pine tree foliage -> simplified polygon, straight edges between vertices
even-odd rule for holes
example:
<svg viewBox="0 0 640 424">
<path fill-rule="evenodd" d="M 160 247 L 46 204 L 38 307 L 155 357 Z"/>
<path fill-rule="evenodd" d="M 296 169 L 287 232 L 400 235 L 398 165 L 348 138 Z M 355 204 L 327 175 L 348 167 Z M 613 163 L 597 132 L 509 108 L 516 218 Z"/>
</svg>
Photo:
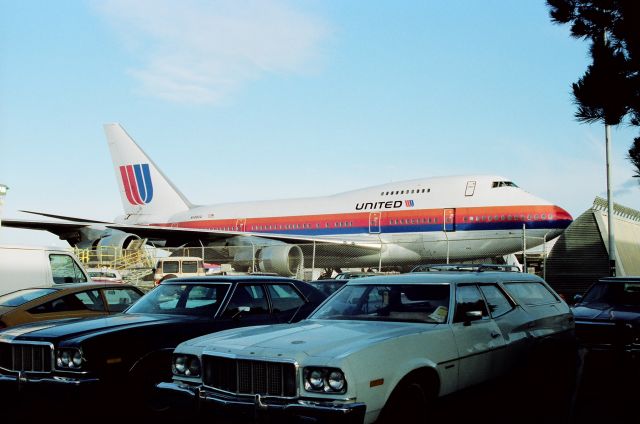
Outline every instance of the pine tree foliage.
<svg viewBox="0 0 640 424">
<path fill-rule="evenodd" d="M 591 41 L 590 54 L 592 61 L 583 76 L 572 85 L 574 99 L 577 109 L 575 115 L 578 121 L 587 123 L 600 122 L 610 125 L 616 125 L 626 122 L 633 126 L 640 126 L 640 0 L 547 0 L 551 19 L 554 23 L 571 25 L 571 36 Z M 636 168 L 636 176 L 640 176 L 640 138 L 636 138 L 627 156 Z"/>
</svg>

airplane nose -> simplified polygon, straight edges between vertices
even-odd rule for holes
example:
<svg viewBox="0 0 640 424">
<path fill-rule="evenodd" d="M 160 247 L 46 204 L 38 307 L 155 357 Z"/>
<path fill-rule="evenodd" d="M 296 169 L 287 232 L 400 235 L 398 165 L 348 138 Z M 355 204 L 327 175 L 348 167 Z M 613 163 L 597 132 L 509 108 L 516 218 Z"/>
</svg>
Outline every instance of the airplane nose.
<svg viewBox="0 0 640 424">
<path fill-rule="evenodd" d="M 553 227 L 560 232 L 569 226 L 573 221 L 571 214 L 564 209 L 558 206 L 554 205 L 553 210 L 554 217 L 553 222 Z"/>
</svg>

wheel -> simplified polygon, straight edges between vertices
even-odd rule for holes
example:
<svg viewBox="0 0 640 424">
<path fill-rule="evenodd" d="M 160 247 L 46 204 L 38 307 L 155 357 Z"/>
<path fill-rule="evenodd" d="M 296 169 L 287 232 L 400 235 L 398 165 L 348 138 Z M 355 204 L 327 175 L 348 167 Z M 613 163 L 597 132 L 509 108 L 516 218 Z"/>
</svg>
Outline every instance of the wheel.
<svg viewBox="0 0 640 424">
<path fill-rule="evenodd" d="M 400 383 L 393 391 L 387 403 L 384 407 L 378 423 L 387 424 L 401 422 L 404 424 L 422 424 L 427 422 L 428 405 L 432 399 L 427 393 L 423 385 L 415 379 L 410 379 Z"/>
<path fill-rule="evenodd" d="M 149 358 L 136 366 L 129 376 L 129 399 L 135 399 L 135 414 L 140 418 L 150 418 L 157 420 L 170 415 L 171 409 L 168 403 L 160 396 L 156 390 L 156 386 L 160 381 L 171 381 L 171 374 L 166 370 L 170 370 L 170 357 L 164 355 L 160 355 Z"/>
</svg>

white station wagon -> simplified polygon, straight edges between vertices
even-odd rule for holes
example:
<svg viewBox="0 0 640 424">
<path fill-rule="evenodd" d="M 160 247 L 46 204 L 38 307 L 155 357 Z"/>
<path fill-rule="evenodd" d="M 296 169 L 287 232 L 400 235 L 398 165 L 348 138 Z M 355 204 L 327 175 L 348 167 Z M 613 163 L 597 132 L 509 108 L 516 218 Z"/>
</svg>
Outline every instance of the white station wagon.
<svg viewBox="0 0 640 424">
<path fill-rule="evenodd" d="M 276 420 L 280 418 L 303 422 L 388 422 L 402 416 L 405 423 L 426 422 L 429 400 L 495 378 L 532 359 L 534 352 L 547 352 L 574 346 L 574 321 L 568 305 L 538 276 L 513 272 L 432 272 L 353 279 L 323 303 L 309 318 L 298 323 L 243 328 L 220 332 L 181 343 L 173 352 L 173 381 L 157 386 L 165 399 L 184 408 L 235 417 L 234 422 L 249 422 L 263 415 Z"/>
</svg>

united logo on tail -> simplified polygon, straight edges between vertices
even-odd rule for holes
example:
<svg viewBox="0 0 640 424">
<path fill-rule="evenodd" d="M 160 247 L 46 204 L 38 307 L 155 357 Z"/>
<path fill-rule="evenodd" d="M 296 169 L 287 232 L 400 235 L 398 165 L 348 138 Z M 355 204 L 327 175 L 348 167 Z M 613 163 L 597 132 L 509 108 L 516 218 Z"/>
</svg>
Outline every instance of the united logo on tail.
<svg viewBox="0 0 640 424">
<path fill-rule="evenodd" d="M 139 205 L 148 204 L 153 199 L 153 187 L 150 174 L 149 164 L 135 164 L 131 165 L 125 165 L 119 167 L 126 196 L 130 204 L 135 205 Z"/>
</svg>

